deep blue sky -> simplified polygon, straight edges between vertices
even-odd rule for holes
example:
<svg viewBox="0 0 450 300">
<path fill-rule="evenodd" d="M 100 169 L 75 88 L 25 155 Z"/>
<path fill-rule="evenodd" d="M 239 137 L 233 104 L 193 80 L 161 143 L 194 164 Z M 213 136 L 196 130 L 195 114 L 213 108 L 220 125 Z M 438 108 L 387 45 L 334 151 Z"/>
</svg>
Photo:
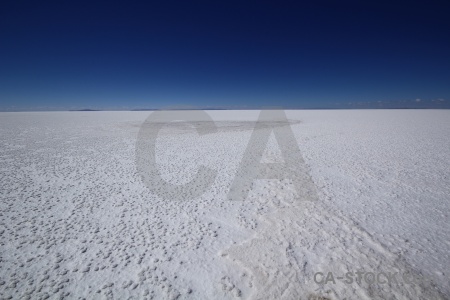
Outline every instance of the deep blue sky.
<svg viewBox="0 0 450 300">
<path fill-rule="evenodd" d="M 267 106 L 302 107 L 450 107 L 450 5 L 448 1 L 415 3 L 411 1 L 382 3 L 375 1 L 323 1 L 307 4 L 296 1 L 195 1 L 164 1 L 140 3 L 127 1 L 84 2 L 78 1 L 1 1 L 0 3 L 0 110 L 43 110 L 88 108 L 107 109 L 157 108 L 166 106 L 187 105 L 199 107 L 256 107 Z"/>
</svg>

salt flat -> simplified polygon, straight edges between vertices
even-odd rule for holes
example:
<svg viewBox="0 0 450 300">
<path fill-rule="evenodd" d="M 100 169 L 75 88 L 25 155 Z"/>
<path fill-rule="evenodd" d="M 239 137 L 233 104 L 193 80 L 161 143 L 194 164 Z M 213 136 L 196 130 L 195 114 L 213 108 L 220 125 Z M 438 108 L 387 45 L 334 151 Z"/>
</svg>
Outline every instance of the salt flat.
<svg viewBox="0 0 450 300">
<path fill-rule="evenodd" d="M 174 201 L 153 194 L 142 181 L 136 169 L 136 145 L 139 129 L 150 112 L 56 112 L 0 113 L 0 298 L 137 299 L 373 299 L 445 299 L 450 297 L 450 225 L 450 110 L 300 110 L 286 112 L 306 167 L 302 172 L 312 183 L 307 190 L 315 192 L 313 201 L 301 201 L 288 180 L 256 180 L 247 198 L 241 201 L 229 201 L 227 195 L 252 134 L 253 122 L 257 120 L 260 111 L 207 111 L 219 128 L 215 133 L 199 135 L 193 130 L 171 125 L 161 130 L 155 150 L 163 179 L 178 184 L 187 183 L 194 177 L 199 166 L 204 165 L 218 172 L 213 184 L 201 197 Z M 314 281 L 314 274 L 331 272 L 336 276 L 359 270 L 375 273 L 410 273 L 423 279 L 414 285 L 403 282 L 370 285 L 365 282 L 348 284 L 342 281 L 319 284 Z M 263 159 L 264 163 L 283 161 L 275 139 L 271 136 Z"/>
</svg>

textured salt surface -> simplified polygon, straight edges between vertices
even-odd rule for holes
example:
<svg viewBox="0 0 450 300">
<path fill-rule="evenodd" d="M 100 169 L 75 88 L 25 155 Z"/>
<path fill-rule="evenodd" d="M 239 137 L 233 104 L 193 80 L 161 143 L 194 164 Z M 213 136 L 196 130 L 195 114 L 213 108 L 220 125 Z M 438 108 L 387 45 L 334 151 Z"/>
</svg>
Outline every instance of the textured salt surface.
<svg viewBox="0 0 450 300">
<path fill-rule="evenodd" d="M 370 111 L 288 111 L 287 115 L 307 167 L 303 181 L 317 199 L 299 201 L 290 180 L 257 180 L 245 201 L 227 201 L 227 194 L 252 132 L 253 121 L 259 116 L 257 111 L 209 111 L 219 127 L 217 133 L 200 136 L 185 126 L 168 126 L 159 133 L 156 154 L 163 178 L 177 184 L 189 182 L 201 164 L 218 171 L 212 187 L 199 198 L 187 201 L 167 201 L 151 193 L 141 181 L 135 165 L 135 146 L 139 128 L 148 112 L 0 113 L 0 180 L 0 298 L 77 298 L 231 299 L 238 298 L 271 299 L 362 299 L 366 298 L 415 299 L 449 298 L 450 242 L 449 214 L 450 184 L 450 111 L 374 110 Z M 429 281 L 413 286 L 401 283 L 389 285 L 346 284 L 342 283 L 319 285 L 313 281 L 313 273 L 330 271 L 339 274 L 360 269 L 370 272 L 408 272 L 421 275 Z M 283 161 L 275 139 L 271 136 L 262 163 Z"/>
</svg>

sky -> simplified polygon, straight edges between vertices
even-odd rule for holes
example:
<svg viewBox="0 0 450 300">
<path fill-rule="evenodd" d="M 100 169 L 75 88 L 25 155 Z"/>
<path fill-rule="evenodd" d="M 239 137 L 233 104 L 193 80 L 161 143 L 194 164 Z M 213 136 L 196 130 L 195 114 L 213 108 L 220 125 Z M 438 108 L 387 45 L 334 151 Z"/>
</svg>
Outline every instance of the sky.
<svg viewBox="0 0 450 300">
<path fill-rule="evenodd" d="M 384 3 L 377 1 L 268 1 L 150 1 L 143 2 L 123 1 L 7 1 L 0 1 L 0 111 L 101 109 L 109 110 L 149 109 L 170 107 L 217 108 L 250 108 L 273 107 L 296 108 L 450 108 L 450 1 L 391 1 Z"/>
</svg>

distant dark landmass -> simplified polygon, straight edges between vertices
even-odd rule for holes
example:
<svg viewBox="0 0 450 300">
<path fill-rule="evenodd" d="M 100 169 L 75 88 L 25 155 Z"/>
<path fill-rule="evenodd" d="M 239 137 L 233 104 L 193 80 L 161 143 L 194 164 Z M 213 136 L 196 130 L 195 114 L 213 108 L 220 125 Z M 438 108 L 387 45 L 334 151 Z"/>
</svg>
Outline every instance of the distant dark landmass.
<svg viewBox="0 0 450 300">
<path fill-rule="evenodd" d="M 173 108 L 155 109 L 144 109 L 146 108 L 138 109 L 133 109 L 130 111 L 157 111 L 174 110 L 233 110 L 233 108 L 199 108 L 195 107 L 197 108 Z"/>
<path fill-rule="evenodd" d="M 280 107 L 264 107 L 260 108 L 252 107 L 245 108 L 241 107 L 225 108 L 179 108 L 157 109 L 146 108 L 132 109 L 126 111 L 165 111 L 176 110 L 180 111 L 185 110 L 230 110 L 274 110 L 352 110 L 357 109 L 361 110 L 380 109 L 411 109 L 409 110 L 418 109 L 450 109 L 450 106 L 432 107 L 426 107 L 396 106 L 389 106 L 369 107 L 361 105 L 362 106 L 344 107 Z M 107 111 L 117 111 L 106 109 L 102 110 L 98 109 L 81 109 L 77 110 L 68 110 L 74 112 L 84 112 Z"/>
<path fill-rule="evenodd" d="M 139 109 L 131 109 L 131 111 L 155 111 L 159 109 L 151 109 L 141 108 Z"/>
<path fill-rule="evenodd" d="M 84 111 L 100 111 L 102 110 L 90 109 L 80 109 L 78 110 L 68 110 L 71 111 L 81 111 L 79 112 Z"/>
</svg>

